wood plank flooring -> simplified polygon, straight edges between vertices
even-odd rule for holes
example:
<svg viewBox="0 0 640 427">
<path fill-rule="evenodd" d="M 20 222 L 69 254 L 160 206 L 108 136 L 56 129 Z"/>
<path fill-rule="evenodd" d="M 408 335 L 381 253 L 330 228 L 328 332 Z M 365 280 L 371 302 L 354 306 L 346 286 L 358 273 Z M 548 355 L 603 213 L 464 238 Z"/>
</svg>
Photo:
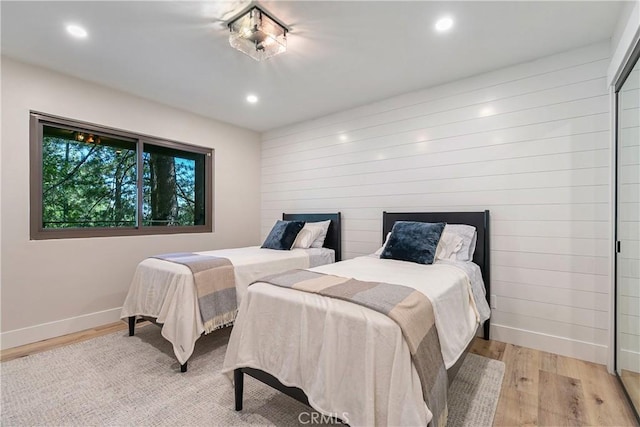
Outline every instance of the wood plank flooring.
<svg viewBox="0 0 640 427">
<path fill-rule="evenodd" d="M 505 362 L 505 375 L 494 421 L 494 426 L 638 426 L 636 418 L 616 377 L 608 373 L 605 366 L 545 352 L 500 342 L 476 339 L 470 352 Z"/>
<path fill-rule="evenodd" d="M 477 338 L 470 349 L 474 353 L 505 362 L 505 375 L 494 421 L 494 426 L 637 426 L 636 419 L 616 378 L 608 373 L 605 366 L 518 346 L 495 341 L 487 341 Z M 0 361 L 4 362 L 29 355 L 93 338 L 128 328 L 124 321 L 108 325 L 3 351 L 0 354 Z"/>
<path fill-rule="evenodd" d="M 128 325 L 123 322 L 118 322 L 87 330 L 29 344 L 22 346 L 4 350 L 0 352 L 0 361 L 4 362 L 48 350 L 83 341 L 122 330 L 128 329 Z"/>
<path fill-rule="evenodd" d="M 632 401 L 635 402 L 635 406 L 640 409 L 640 373 L 626 370 L 623 369 L 621 373 L 621 378 L 623 382 Z"/>
</svg>

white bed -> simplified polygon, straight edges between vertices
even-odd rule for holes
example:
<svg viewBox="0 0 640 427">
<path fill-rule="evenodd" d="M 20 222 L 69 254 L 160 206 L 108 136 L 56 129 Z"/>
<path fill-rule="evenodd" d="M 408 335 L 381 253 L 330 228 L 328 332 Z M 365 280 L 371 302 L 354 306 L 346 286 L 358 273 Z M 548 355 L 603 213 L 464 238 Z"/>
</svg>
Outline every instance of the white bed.
<svg viewBox="0 0 640 427">
<path fill-rule="evenodd" d="M 242 302 L 230 339 L 222 371 L 230 376 L 234 371 L 236 402 L 236 410 L 242 410 L 242 377 L 246 373 L 310 405 L 323 414 L 335 417 L 353 426 L 394 425 L 427 425 L 433 416 L 424 401 L 420 379 L 412 360 L 409 348 L 397 323 L 383 314 L 347 301 L 263 283 L 252 284 Z M 463 224 L 471 224 L 478 229 L 478 243 L 473 258 L 482 268 L 470 261 L 437 261 L 431 265 L 367 256 L 311 269 L 313 271 L 365 281 L 389 283 L 411 287 L 425 294 L 432 303 L 444 365 L 454 373 L 480 325 L 487 327 L 490 314 L 483 278 L 489 280 L 488 211 L 472 213 L 449 213 L 385 214 L 383 237 L 387 234 L 395 220 L 442 221 L 452 217 Z"/>
<path fill-rule="evenodd" d="M 193 274 L 188 266 L 156 258 L 147 258 L 138 264 L 121 312 L 121 318 L 129 318 L 129 335 L 134 335 L 135 320 L 138 316 L 152 319 L 162 326 L 161 333 L 172 345 L 177 359 L 180 363 L 182 372 L 186 372 L 188 359 L 192 355 L 196 341 L 206 331 L 200 310 Z M 335 262 L 341 260 L 341 214 L 335 213 L 305 214 L 283 214 L 283 220 L 312 223 L 325 222 L 324 237 L 317 241 L 319 247 L 311 247 L 306 249 L 296 248 L 289 250 L 264 249 L 258 246 L 197 252 L 195 254 L 226 258 L 233 264 L 237 303 L 239 307 L 249 284 L 265 276 L 299 268 L 308 268 Z"/>
<path fill-rule="evenodd" d="M 251 286 L 241 305 L 228 346 L 223 372 L 230 372 L 241 367 L 255 368 L 271 374 L 284 384 L 302 389 L 315 409 L 322 413 L 348 419 L 349 425 L 426 425 L 432 415 L 424 403 L 418 374 L 412 364 L 409 349 L 397 324 L 385 315 L 349 302 L 260 283 Z M 473 338 L 478 327 L 488 316 L 489 309 L 485 299 L 474 300 L 472 286 L 477 288 L 475 293 L 485 295 L 480 274 L 468 275 L 466 271 L 480 270 L 473 263 L 441 262 L 428 266 L 408 262 L 367 257 L 361 257 L 311 270 L 366 281 L 377 281 L 413 287 L 427 295 L 433 304 L 443 358 L 447 369 L 453 365 Z"/>
<path fill-rule="evenodd" d="M 162 336 L 172 343 L 176 357 L 181 364 L 185 364 L 193 352 L 195 343 L 205 330 L 198 304 L 198 300 L 192 272 L 187 266 L 154 258 L 144 259 L 137 267 L 129 291 L 122 308 L 121 317 L 140 316 L 155 318 L 158 323 L 162 324 Z M 265 249 L 256 246 L 250 247 L 199 252 L 195 254 L 228 258 L 234 266 L 238 306 L 246 292 L 248 285 L 262 277 L 292 269 L 313 267 L 334 262 L 335 253 L 333 249 L 323 248 L 295 249 L 288 251 Z"/>
</svg>

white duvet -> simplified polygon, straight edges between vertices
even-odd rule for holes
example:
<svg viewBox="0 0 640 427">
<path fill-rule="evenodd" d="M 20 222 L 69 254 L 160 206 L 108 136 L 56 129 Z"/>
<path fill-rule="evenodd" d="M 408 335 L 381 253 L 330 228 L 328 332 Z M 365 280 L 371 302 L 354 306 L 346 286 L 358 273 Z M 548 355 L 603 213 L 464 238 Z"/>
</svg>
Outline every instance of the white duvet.
<svg viewBox="0 0 640 427">
<path fill-rule="evenodd" d="M 204 333 L 204 326 L 198 305 L 196 291 L 192 273 L 187 266 L 154 258 L 146 258 L 137 267 L 121 312 L 121 319 L 136 315 L 156 318 L 158 323 L 163 324 L 161 332 L 163 337 L 172 343 L 176 358 L 183 365 L 192 355 L 196 340 Z M 326 248 L 294 249 L 287 251 L 264 249 L 257 246 L 241 248 L 196 252 L 198 254 L 228 258 L 234 266 L 238 306 L 246 293 L 249 284 L 267 275 L 283 272 L 290 269 L 307 268 L 334 262 L 334 251 Z"/>
<path fill-rule="evenodd" d="M 398 325 L 385 315 L 352 303 L 261 283 L 251 286 L 241 305 L 230 339 L 223 368 L 230 375 L 232 370 L 239 367 L 257 368 L 274 375 L 285 385 L 299 387 L 306 393 L 312 406 L 320 412 L 338 417 L 352 426 L 395 425 L 425 425 L 431 420 L 431 413 L 424 403 L 419 378 L 411 360 L 410 352 Z M 313 269 L 319 272 L 355 278 L 359 280 L 393 283 L 412 287 L 424 293 L 432 301 L 444 361 L 447 368 L 453 365 L 472 339 L 478 326 L 487 316 L 479 316 L 478 305 L 484 305 L 479 312 L 488 313 L 488 305 L 483 298 L 476 302 L 467 270 L 474 270 L 454 262 L 438 262 L 430 266 L 373 257 L 361 257 Z"/>
</svg>

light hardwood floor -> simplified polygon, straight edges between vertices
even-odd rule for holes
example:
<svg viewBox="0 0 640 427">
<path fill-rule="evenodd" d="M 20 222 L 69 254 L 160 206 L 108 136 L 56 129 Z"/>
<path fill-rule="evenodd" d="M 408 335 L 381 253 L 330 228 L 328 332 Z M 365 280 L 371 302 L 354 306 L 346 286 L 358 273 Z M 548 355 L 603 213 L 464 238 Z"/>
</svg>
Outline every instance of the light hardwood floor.
<svg viewBox="0 0 640 427">
<path fill-rule="evenodd" d="M 630 397 L 636 407 L 636 408 L 640 408 L 640 373 L 626 370 L 623 369 L 621 373 L 621 378 Z"/>
<path fill-rule="evenodd" d="M 495 426 L 638 426 L 636 419 L 616 378 L 608 373 L 605 366 L 501 342 L 476 339 L 471 349 L 473 353 L 503 361 L 505 365 L 505 375 L 494 421 Z M 0 352 L 0 360 L 3 362 L 126 329 L 127 325 L 123 321 L 109 325 Z"/>
<path fill-rule="evenodd" d="M 494 421 L 495 426 L 638 426 L 636 418 L 616 377 L 608 373 L 605 366 L 545 352 L 500 342 L 476 339 L 470 352 L 505 362 L 505 375 Z"/>
<path fill-rule="evenodd" d="M 0 361 L 4 362 L 48 350 L 83 341 L 105 335 L 115 332 L 128 329 L 128 325 L 122 321 L 114 323 L 63 336 L 41 341 L 34 343 L 22 346 L 4 350 L 0 352 Z"/>
</svg>

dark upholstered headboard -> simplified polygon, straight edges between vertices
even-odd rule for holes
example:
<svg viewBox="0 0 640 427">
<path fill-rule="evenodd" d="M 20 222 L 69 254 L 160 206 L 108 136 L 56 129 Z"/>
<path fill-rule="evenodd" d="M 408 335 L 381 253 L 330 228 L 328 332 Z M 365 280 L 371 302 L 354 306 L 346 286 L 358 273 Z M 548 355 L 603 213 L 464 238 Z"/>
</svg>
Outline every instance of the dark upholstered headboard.
<svg viewBox="0 0 640 427">
<path fill-rule="evenodd" d="M 308 214 L 304 213 L 298 214 L 291 214 L 283 213 L 282 218 L 285 220 L 296 220 L 308 222 L 315 222 L 331 220 L 331 223 L 329 227 L 325 241 L 323 246 L 335 250 L 335 262 L 341 261 L 341 215 L 339 211 L 338 213 L 326 213 Z"/>
<path fill-rule="evenodd" d="M 382 242 L 384 243 L 387 235 L 391 230 L 396 221 L 439 222 L 444 222 L 454 224 L 465 224 L 474 226 L 477 231 L 477 242 L 473 260 L 481 269 L 486 291 L 487 300 L 490 306 L 490 256 L 489 209 L 482 212 L 424 212 L 394 213 L 384 212 L 383 217 Z M 489 320 L 486 320 L 484 328 L 485 339 L 489 339 Z"/>
</svg>

